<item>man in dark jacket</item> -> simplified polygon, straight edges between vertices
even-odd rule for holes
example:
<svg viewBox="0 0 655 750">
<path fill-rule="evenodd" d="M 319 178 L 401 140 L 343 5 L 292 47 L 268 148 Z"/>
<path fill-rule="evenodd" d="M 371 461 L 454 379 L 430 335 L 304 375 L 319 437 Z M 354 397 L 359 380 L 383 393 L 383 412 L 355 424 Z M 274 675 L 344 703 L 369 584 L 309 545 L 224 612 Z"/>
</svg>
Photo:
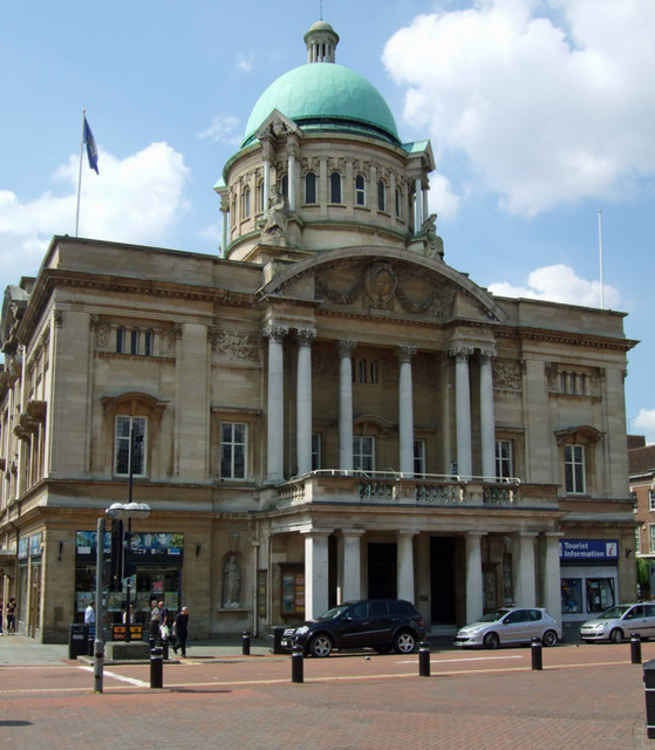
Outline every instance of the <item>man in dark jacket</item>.
<svg viewBox="0 0 655 750">
<path fill-rule="evenodd" d="M 184 606 L 177 615 L 174 624 L 176 642 L 175 640 L 174 650 L 177 655 L 178 650 L 181 650 L 182 657 L 186 657 L 186 644 L 188 636 L 188 628 L 189 612 L 188 607 Z"/>
</svg>

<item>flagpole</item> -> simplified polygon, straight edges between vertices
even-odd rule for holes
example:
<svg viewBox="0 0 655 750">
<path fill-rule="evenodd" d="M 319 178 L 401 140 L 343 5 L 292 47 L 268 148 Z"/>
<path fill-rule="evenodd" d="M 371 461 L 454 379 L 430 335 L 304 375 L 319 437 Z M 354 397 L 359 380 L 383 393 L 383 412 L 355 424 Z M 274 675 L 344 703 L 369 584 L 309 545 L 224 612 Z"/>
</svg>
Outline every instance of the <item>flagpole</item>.
<svg viewBox="0 0 655 750">
<path fill-rule="evenodd" d="M 80 200 L 81 190 L 82 168 L 84 138 L 84 124 L 86 111 L 83 107 L 82 114 L 82 131 L 80 149 L 77 195 L 75 231 L 75 237 L 78 237 L 79 229 L 79 222 Z"/>
<path fill-rule="evenodd" d="M 602 233 L 602 213 L 600 208 L 597 213 L 598 221 L 598 239 L 599 261 L 600 292 L 600 308 L 604 310 L 604 299 L 603 276 L 603 256 Z"/>
</svg>

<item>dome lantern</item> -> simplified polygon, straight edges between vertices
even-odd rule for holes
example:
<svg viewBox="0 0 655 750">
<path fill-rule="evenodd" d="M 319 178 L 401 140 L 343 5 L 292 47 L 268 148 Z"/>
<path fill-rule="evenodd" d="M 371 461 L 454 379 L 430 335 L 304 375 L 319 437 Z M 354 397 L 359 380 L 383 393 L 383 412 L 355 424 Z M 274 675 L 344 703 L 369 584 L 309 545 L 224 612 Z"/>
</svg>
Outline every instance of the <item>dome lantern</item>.
<svg viewBox="0 0 655 750">
<path fill-rule="evenodd" d="M 314 23 L 304 35 L 304 39 L 307 49 L 307 63 L 316 63 L 320 62 L 331 63 L 335 63 L 335 53 L 336 47 L 339 41 L 339 37 L 330 24 L 321 20 Z"/>
</svg>

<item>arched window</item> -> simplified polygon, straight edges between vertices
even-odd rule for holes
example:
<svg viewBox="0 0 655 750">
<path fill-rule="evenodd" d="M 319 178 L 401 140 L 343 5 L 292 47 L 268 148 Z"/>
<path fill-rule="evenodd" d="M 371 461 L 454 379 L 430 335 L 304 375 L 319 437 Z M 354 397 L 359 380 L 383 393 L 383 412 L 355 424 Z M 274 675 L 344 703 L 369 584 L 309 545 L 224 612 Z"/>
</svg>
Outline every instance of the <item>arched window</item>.
<svg viewBox="0 0 655 750">
<path fill-rule="evenodd" d="M 381 211 L 385 211 L 385 186 L 383 181 L 379 179 L 377 186 L 378 209 Z"/>
<path fill-rule="evenodd" d="M 257 203 L 256 212 L 262 212 L 265 210 L 264 201 L 264 182 L 260 181 L 257 186 Z"/>
<path fill-rule="evenodd" d="M 242 192 L 242 214 L 241 218 L 244 219 L 250 217 L 250 190 L 247 185 Z"/>
<path fill-rule="evenodd" d="M 313 172 L 308 172 L 305 178 L 305 203 L 310 204 L 316 204 L 316 176 Z"/>
<path fill-rule="evenodd" d="M 366 199 L 365 180 L 362 175 L 357 175 L 355 181 L 355 201 L 356 205 L 361 206 L 366 206 Z"/>
<path fill-rule="evenodd" d="M 333 172 L 330 176 L 330 202 L 338 204 L 342 202 L 341 195 L 341 175 L 337 172 Z"/>
<path fill-rule="evenodd" d="M 280 191 L 283 196 L 288 197 L 288 175 L 283 175 L 280 182 Z"/>
</svg>

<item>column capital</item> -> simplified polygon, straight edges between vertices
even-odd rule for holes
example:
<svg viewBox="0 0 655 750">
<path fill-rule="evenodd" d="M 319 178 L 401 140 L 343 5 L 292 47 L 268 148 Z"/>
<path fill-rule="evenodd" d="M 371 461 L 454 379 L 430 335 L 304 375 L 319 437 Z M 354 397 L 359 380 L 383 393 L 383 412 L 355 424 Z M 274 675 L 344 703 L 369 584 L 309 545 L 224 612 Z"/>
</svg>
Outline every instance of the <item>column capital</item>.
<svg viewBox="0 0 655 750">
<path fill-rule="evenodd" d="M 466 530 L 466 537 L 471 538 L 476 538 L 474 537 L 480 538 L 489 534 L 488 533 L 487 531 L 472 530 L 468 530 L 467 532 Z"/>
<path fill-rule="evenodd" d="M 517 532 L 517 536 L 520 538 L 536 538 L 539 534 L 539 532 L 526 531 L 522 531 L 522 530 Z"/>
<path fill-rule="evenodd" d="M 485 344 L 479 347 L 480 356 L 484 358 L 495 358 L 497 355 L 495 343 Z"/>
<path fill-rule="evenodd" d="M 334 533 L 334 529 L 329 528 L 315 527 L 308 525 L 308 526 L 299 527 L 298 531 L 300 534 L 308 536 L 328 536 Z"/>
<path fill-rule="evenodd" d="M 343 537 L 361 537 L 366 533 L 366 529 L 356 528 L 344 528 L 339 531 Z"/>
<path fill-rule="evenodd" d="M 278 343 L 282 343 L 287 334 L 289 330 L 287 326 L 269 324 L 262 329 L 262 335 L 267 338 L 274 340 Z"/>
<path fill-rule="evenodd" d="M 412 537 L 416 536 L 419 532 L 418 530 L 412 529 L 398 529 L 396 532 L 397 536 L 400 537 L 404 536 L 405 537 Z"/>
<path fill-rule="evenodd" d="M 417 349 L 415 346 L 407 345 L 401 345 L 396 348 L 395 352 L 400 362 L 409 362 L 413 356 L 415 356 Z"/>
<path fill-rule="evenodd" d="M 299 139 L 296 133 L 290 132 L 287 136 L 287 152 L 289 156 L 297 157 L 299 152 Z"/>
<path fill-rule="evenodd" d="M 454 343 L 449 346 L 448 353 L 450 357 L 457 358 L 467 358 L 473 355 L 475 348 L 472 344 L 458 343 Z"/>
<path fill-rule="evenodd" d="M 358 343 L 353 340 L 339 340 L 337 343 L 339 355 L 342 358 L 351 356 Z"/>
<path fill-rule="evenodd" d="M 316 338 L 316 333 L 315 329 L 311 328 L 297 328 L 296 331 L 296 337 L 299 346 L 311 346 L 312 341 Z"/>
</svg>

